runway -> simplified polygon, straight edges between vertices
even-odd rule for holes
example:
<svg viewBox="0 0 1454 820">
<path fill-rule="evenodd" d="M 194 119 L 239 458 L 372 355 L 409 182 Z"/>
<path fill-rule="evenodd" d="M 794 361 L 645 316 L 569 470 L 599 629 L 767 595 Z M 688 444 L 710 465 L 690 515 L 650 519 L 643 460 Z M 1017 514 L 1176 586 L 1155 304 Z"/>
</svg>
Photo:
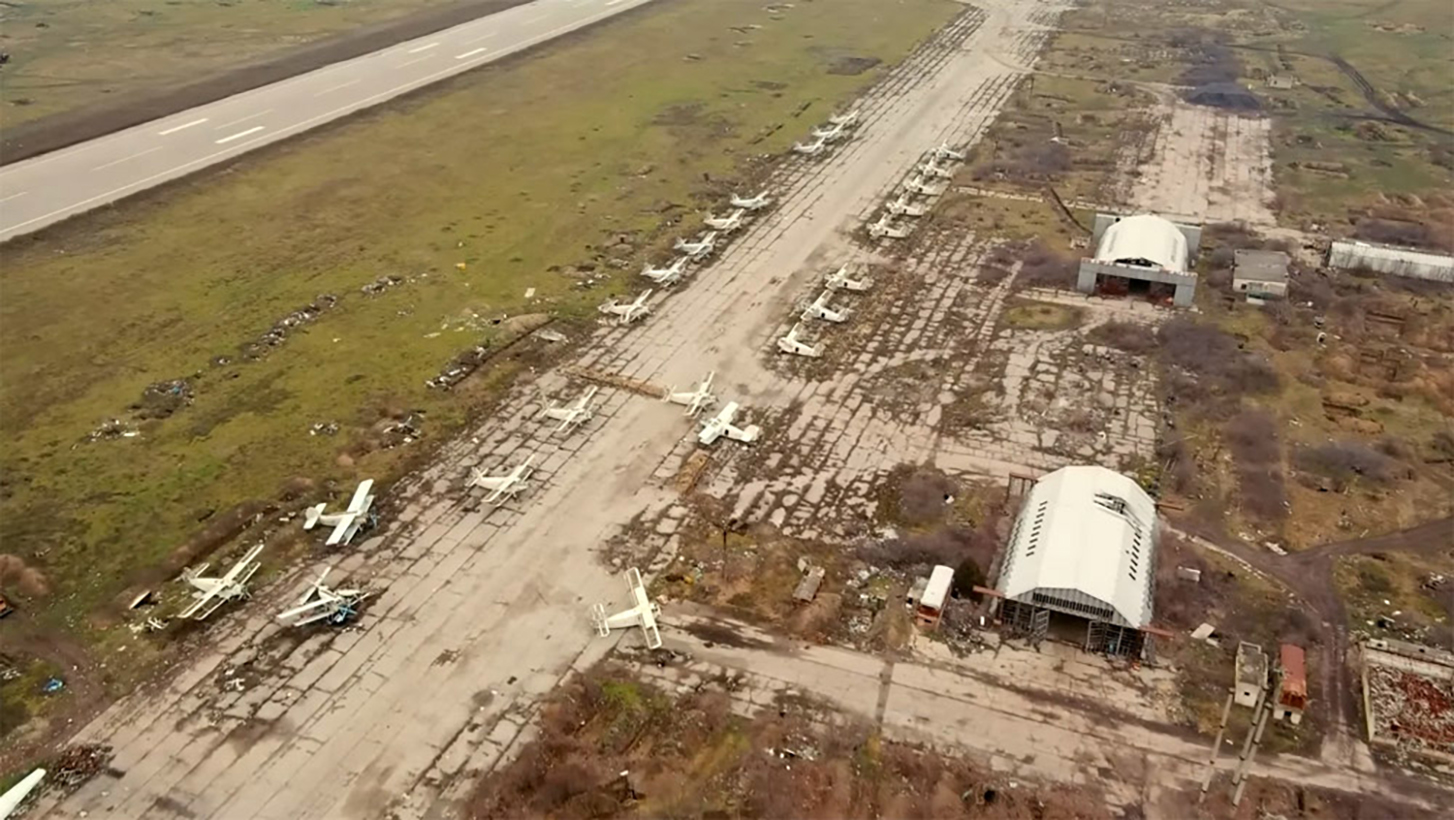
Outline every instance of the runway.
<svg viewBox="0 0 1454 820">
<path fill-rule="evenodd" d="M 19 236 L 305 131 L 554 38 L 644 4 L 652 0 L 535 0 L 461 25 L 165 117 L 0 169 L 0 241 Z"/>
</svg>

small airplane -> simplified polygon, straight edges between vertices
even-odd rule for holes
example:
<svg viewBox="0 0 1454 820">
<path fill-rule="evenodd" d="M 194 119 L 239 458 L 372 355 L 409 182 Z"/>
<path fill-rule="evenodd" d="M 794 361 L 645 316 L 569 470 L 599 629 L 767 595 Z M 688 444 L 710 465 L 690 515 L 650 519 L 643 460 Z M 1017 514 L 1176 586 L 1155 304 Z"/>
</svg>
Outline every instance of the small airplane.
<svg viewBox="0 0 1454 820">
<path fill-rule="evenodd" d="M 860 118 L 860 113 L 859 109 L 854 109 L 846 114 L 830 116 L 828 119 L 831 124 L 840 126 L 849 127 L 856 126 Z"/>
<path fill-rule="evenodd" d="M 534 470 L 533 463 L 535 456 L 531 455 L 522 463 L 503 476 L 488 476 L 479 468 L 472 468 L 471 487 L 481 487 L 490 491 L 483 501 L 499 506 L 512 499 L 528 488 L 526 480 Z"/>
<path fill-rule="evenodd" d="M 327 566 L 299 600 L 298 605 L 277 615 L 277 619 L 293 626 L 302 626 L 325 620 L 331 625 L 340 626 L 353 618 L 357 613 L 359 605 L 368 594 L 362 590 L 350 588 L 335 590 L 324 585 L 324 581 L 332 568 Z"/>
<path fill-rule="evenodd" d="M 743 197 L 735 194 L 731 196 L 730 203 L 732 207 L 744 209 L 748 211 L 757 211 L 771 204 L 771 200 L 767 196 L 767 191 L 765 190 L 754 196 L 750 197 Z"/>
<path fill-rule="evenodd" d="M 966 157 L 966 153 L 961 150 L 957 150 L 951 147 L 947 141 L 946 141 L 932 151 L 932 153 L 935 159 L 952 161 L 963 161 Z"/>
<path fill-rule="evenodd" d="M 246 599 L 249 595 L 246 585 L 261 566 L 256 559 L 265 545 L 259 543 L 250 549 L 220 578 L 203 576 L 211 564 L 205 563 L 183 571 L 181 579 L 194 588 L 193 603 L 181 612 L 179 616 L 184 619 L 204 620 L 225 603 L 232 600 Z"/>
<path fill-rule="evenodd" d="M 746 209 L 738 208 L 726 217 L 715 217 L 709 212 L 704 222 L 709 228 L 726 233 L 733 232 L 742 226 Z"/>
<path fill-rule="evenodd" d="M 806 144 L 800 143 L 794 143 L 792 150 L 796 153 L 808 156 L 816 156 L 824 152 L 827 143 L 821 138 L 819 138 L 814 141 Z"/>
<path fill-rule="evenodd" d="M 906 227 L 894 225 L 889 222 L 890 215 L 886 210 L 880 217 L 878 221 L 868 226 L 868 232 L 871 238 L 886 238 L 895 239 L 907 237 L 909 231 Z"/>
<path fill-rule="evenodd" d="M 47 775 L 47 770 L 43 768 L 36 768 L 0 796 L 0 818 L 8 818 L 25 802 L 27 797 L 38 788 Z"/>
<path fill-rule="evenodd" d="M 717 400 L 715 395 L 711 393 L 710 389 L 715 373 L 710 371 L 707 376 L 698 386 L 695 390 L 683 392 L 674 392 L 669 389 L 663 398 L 667 401 L 683 405 L 687 408 L 685 415 L 694 416 L 701 411 L 714 405 Z"/>
<path fill-rule="evenodd" d="M 320 523 L 333 528 L 325 542 L 325 546 L 347 545 L 364 525 L 368 522 L 369 514 L 375 498 L 370 492 L 373 485 L 373 479 L 366 479 L 359 484 L 344 512 L 333 514 L 325 514 L 326 503 L 320 503 L 306 509 L 303 530 L 311 530 Z"/>
<path fill-rule="evenodd" d="M 686 254 L 690 261 L 697 262 L 714 252 L 717 235 L 717 231 L 710 231 L 701 235 L 697 240 L 690 242 L 678 238 L 674 244 L 674 248 Z"/>
<path fill-rule="evenodd" d="M 593 411 L 590 407 L 590 402 L 599 390 L 597 386 L 589 386 L 575 403 L 564 407 L 552 406 L 544 409 L 540 415 L 560 422 L 554 433 L 564 432 L 568 435 L 576 428 L 588 422 L 593 416 Z"/>
<path fill-rule="evenodd" d="M 687 256 L 680 256 L 675 259 L 672 264 L 664 268 L 657 268 L 648 263 L 643 268 L 641 274 L 660 285 L 668 286 L 680 280 L 684 273 L 686 265 L 689 260 Z"/>
<path fill-rule="evenodd" d="M 632 323 L 646 316 L 651 312 L 651 307 L 645 303 L 653 291 L 648 288 L 631 303 L 622 303 L 614 298 L 597 308 L 600 313 L 615 317 L 616 324 L 623 325 Z"/>
<path fill-rule="evenodd" d="M 825 142 L 834 142 L 847 134 L 847 126 L 840 124 L 833 124 L 826 128 L 816 127 L 811 132 L 812 136 Z"/>
<path fill-rule="evenodd" d="M 936 163 L 933 156 L 917 167 L 916 170 L 922 174 L 932 178 L 937 178 L 948 179 L 952 177 L 953 173 L 948 166 L 941 166 Z"/>
<path fill-rule="evenodd" d="M 814 358 L 822 356 L 821 345 L 811 345 L 799 339 L 799 335 L 801 331 L 801 323 L 796 323 L 785 337 L 780 337 L 777 341 L 777 346 L 780 351 L 791 354 Z"/>
<path fill-rule="evenodd" d="M 639 569 L 633 568 L 628 569 L 626 576 L 633 604 L 631 608 L 609 616 L 605 614 L 604 604 L 592 605 L 591 616 L 599 637 L 607 637 L 613 629 L 623 629 L 638 626 L 642 629 L 648 649 L 657 649 L 663 646 L 657 623 L 660 613 L 660 606 L 648 597 Z"/>
<path fill-rule="evenodd" d="M 924 179 L 921 173 L 916 175 L 904 181 L 901 187 L 906 191 L 917 194 L 929 195 L 933 195 L 939 192 L 937 188 Z"/>
<path fill-rule="evenodd" d="M 853 292 L 864 292 L 870 289 L 872 282 L 867 279 L 854 280 L 849 278 L 846 264 L 826 277 L 824 284 L 829 291 L 842 289 Z"/>
<path fill-rule="evenodd" d="M 802 311 L 801 318 L 805 320 L 810 319 L 819 319 L 834 323 L 841 323 L 846 321 L 851 311 L 846 308 L 834 308 L 828 305 L 827 300 L 831 291 L 826 289 L 810 304 Z"/>
<path fill-rule="evenodd" d="M 889 202 L 885 207 L 889 213 L 898 216 L 918 217 L 927 213 L 927 206 L 912 204 L 908 194 L 904 193 L 896 199 Z"/>
<path fill-rule="evenodd" d="M 745 443 L 752 443 L 760 437 L 761 429 L 756 425 L 749 425 L 745 427 L 737 427 L 733 423 L 740 407 L 737 402 L 728 402 L 716 415 L 704 421 L 698 436 L 699 443 L 703 445 L 711 445 L 725 434 L 727 438 Z"/>
</svg>

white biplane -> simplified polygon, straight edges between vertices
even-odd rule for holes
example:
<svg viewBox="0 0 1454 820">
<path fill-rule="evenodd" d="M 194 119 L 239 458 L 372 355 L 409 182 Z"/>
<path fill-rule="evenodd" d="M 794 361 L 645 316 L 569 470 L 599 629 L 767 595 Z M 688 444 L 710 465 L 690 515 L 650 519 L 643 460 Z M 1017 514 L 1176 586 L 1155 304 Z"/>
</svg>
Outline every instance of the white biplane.
<svg viewBox="0 0 1454 820">
<path fill-rule="evenodd" d="M 791 149 L 796 153 L 807 156 L 816 156 L 823 153 L 826 148 L 826 142 L 822 138 L 818 138 L 809 143 L 795 143 Z"/>
<path fill-rule="evenodd" d="M 916 171 L 931 178 L 937 178 L 948 179 L 953 176 L 953 171 L 947 166 L 942 166 L 937 164 L 934 157 L 931 156 L 923 163 L 916 167 Z"/>
<path fill-rule="evenodd" d="M 918 174 L 905 180 L 902 184 L 902 188 L 906 191 L 910 193 L 926 195 L 934 195 L 940 192 L 938 187 L 925 180 L 922 174 Z"/>
<path fill-rule="evenodd" d="M 251 548 L 222 577 L 208 577 L 204 575 L 211 564 L 205 563 L 183 571 L 182 580 L 194 588 L 193 603 L 181 612 L 179 617 L 186 619 L 204 620 L 228 601 L 246 599 L 249 595 L 246 585 L 261 566 L 256 559 L 265 545 L 260 543 Z"/>
<path fill-rule="evenodd" d="M 483 500 L 498 507 L 528 489 L 527 479 L 534 470 L 533 463 L 535 456 L 531 455 L 522 463 L 505 475 L 493 476 L 487 475 L 479 468 L 473 468 L 470 486 L 483 488 L 490 491 Z"/>
<path fill-rule="evenodd" d="M 752 197 L 744 197 L 734 194 L 730 199 L 731 207 L 744 209 L 748 211 L 757 211 L 769 205 L 771 201 L 767 196 L 767 191 L 765 190 Z"/>
<path fill-rule="evenodd" d="M 664 400 L 685 406 L 687 409 L 684 415 L 694 416 L 703 410 L 712 407 L 716 402 L 716 396 L 709 391 L 714 377 L 714 372 L 709 372 L 706 377 L 695 390 L 682 392 L 675 392 L 669 389 L 663 396 Z"/>
<path fill-rule="evenodd" d="M 890 215 L 886 210 L 876 222 L 868 225 L 868 233 L 870 237 L 877 239 L 883 238 L 896 239 L 907 237 L 909 229 L 900 225 L 895 225 L 890 222 Z"/>
<path fill-rule="evenodd" d="M 655 267 L 648 263 L 644 265 L 641 275 L 645 276 L 660 285 L 667 286 L 679 281 L 684 274 L 686 265 L 689 260 L 687 256 L 679 256 L 669 266 L 662 268 Z"/>
<path fill-rule="evenodd" d="M 726 233 L 730 233 L 740 228 L 744 223 L 744 217 L 747 209 L 738 208 L 725 217 L 717 217 L 709 212 L 703 222 L 712 229 Z"/>
<path fill-rule="evenodd" d="M 932 151 L 933 157 L 940 160 L 955 161 L 963 161 L 966 157 L 965 151 L 957 150 L 951 147 L 947 141 L 946 141 Z"/>
<path fill-rule="evenodd" d="M 871 281 L 867 279 L 856 280 L 849 278 L 847 265 L 841 267 L 826 277 L 824 284 L 827 289 L 831 291 L 841 289 L 853 292 L 866 292 L 871 286 Z"/>
<path fill-rule="evenodd" d="M 848 320 L 851 310 L 841 307 L 837 308 L 830 306 L 827 301 L 831 291 L 825 290 L 811 303 L 805 307 L 800 315 L 802 319 L 817 319 L 833 323 L 842 323 Z"/>
<path fill-rule="evenodd" d="M 593 416 L 593 411 L 590 406 L 591 401 L 598 391 L 599 387 L 591 386 L 573 403 L 566 406 L 550 406 L 541 411 L 541 417 L 546 417 L 560 422 L 554 433 L 565 432 L 567 435 L 575 429 L 589 421 Z"/>
<path fill-rule="evenodd" d="M 825 142 L 834 142 L 847 134 L 847 126 L 840 124 L 832 124 L 827 127 L 816 127 L 811 131 L 811 135 L 816 138 Z"/>
<path fill-rule="evenodd" d="M 679 238 L 675 241 L 674 248 L 684 253 L 691 261 L 696 262 L 700 261 L 713 252 L 717 235 L 717 231 L 710 231 L 703 234 L 697 239 L 691 242 Z"/>
<path fill-rule="evenodd" d="M 749 425 L 745 427 L 738 427 L 733 423 L 740 408 L 736 402 L 728 402 L 716 415 L 704 421 L 697 440 L 703 445 L 711 445 L 724 436 L 733 440 L 745 443 L 752 443 L 760 437 L 761 429 L 758 425 Z"/>
<path fill-rule="evenodd" d="M 627 569 L 626 576 L 633 605 L 628 609 L 612 615 L 606 615 L 604 605 L 599 603 L 592 606 L 591 616 L 597 635 L 607 637 L 613 629 L 641 628 L 648 649 L 658 649 L 663 645 L 657 623 L 660 613 L 660 606 L 648 597 L 643 580 L 638 569 L 634 568 Z"/>
<path fill-rule="evenodd" d="M 835 125 L 847 127 L 852 127 L 856 126 L 860 118 L 860 112 L 857 108 L 845 114 L 829 116 L 829 122 Z"/>
<path fill-rule="evenodd" d="M 899 197 L 887 203 L 884 210 L 895 216 L 919 217 L 927 213 L 927 206 L 920 204 L 913 204 L 908 193 L 902 193 Z"/>
<path fill-rule="evenodd" d="M 801 323 L 796 323 L 786 335 L 777 339 L 777 347 L 781 352 L 813 358 L 820 357 L 822 353 L 820 345 L 812 345 L 799 338 L 801 331 Z"/>
<path fill-rule="evenodd" d="M 347 545 L 368 521 L 375 496 L 371 494 L 373 479 L 366 479 L 359 484 L 346 509 L 342 512 L 334 514 L 325 514 L 326 503 L 320 503 L 305 510 L 304 530 L 311 530 L 320 523 L 333 527 L 325 543 L 328 546 Z"/>
<path fill-rule="evenodd" d="M 352 588 L 334 589 L 323 584 L 332 567 L 326 567 L 299 600 L 298 605 L 277 615 L 277 619 L 291 626 L 302 626 L 322 621 L 338 626 L 345 624 L 357 614 L 359 605 L 368 596 L 364 590 Z"/>
<path fill-rule="evenodd" d="M 616 324 L 621 325 L 630 324 L 643 318 L 651 312 L 651 307 L 647 304 L 647 300 L 652 293 L 653 289 L 647 289 L 633 301 L 629 303 L 623 303 L 614 298 L 598 307 L 598 311 L 603 314 L 614 317 Z"/>
</svg>

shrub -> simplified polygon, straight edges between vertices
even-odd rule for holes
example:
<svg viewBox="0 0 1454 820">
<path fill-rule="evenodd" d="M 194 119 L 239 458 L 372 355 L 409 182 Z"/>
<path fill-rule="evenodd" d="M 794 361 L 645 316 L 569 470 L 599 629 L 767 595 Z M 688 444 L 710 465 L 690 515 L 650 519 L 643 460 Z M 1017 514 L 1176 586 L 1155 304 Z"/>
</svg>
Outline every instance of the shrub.
<svg viewBox="0 0 1454 820">
<path fill-rule="evenodd" d="M 1363 218 L 1356 223 L 1353 233 L 1355 238 L 1371 242 L 1418 247 L 1436 247 L 1428 227 L 1422 223 Z"/>
<path fill-rule="evenodd" d="M 951 498 L 959 492 L 958 485 L 944 473 L 930 468 L 915 469 L 906 476 L 899 487 L 896 509 L 898 520 L 911 525 L 921 525 L 943 520 L 946 508 L 946 499 Z"/>
<path fill-rule="evenodd" d="M 1394 477 L 1398 461 L 1377 450 L 1355 442 L 1330 442 L 1320 445 L 1297 447 L 1293 453 L 1293 464 L 1297 469 L 1331 480 L 1337 490 L 1341 491 L 1360 478 L 1375 484 L 1386 483 Z"/>
<path fill-rule="evenodd" d="M 1243 511 L 1250 516 L 1267 523 L 1279 522 L 1287 516 L 1287 508 L 1276 422 L 1269 413 L 1259 410 L 1243 410 L 1227 422 L 1222 433 L 1236 464 L 1239 497 Z"/>
<path fill-rule="evenodd" d="M 1027 287 L 1050 287 L 1071 288 L 1075 285 L 1078 273 L 1079 265 L 1077 260 L 1048 247 L 1037 240 L 1024 253 L 1017 283 Z"/>
<path fill-rule="evenodd" d="M 1094 327 L 1088 334 L 1089 340 L 1097 344 L 1136 354 L 1146 354 L 1155 350 L 1157 346 L 1156 334 L 1144 325 L 1132 322 L 1110 321 Z"/>
<path fill-rule="evenodd" d="M 1275 392 L 1280 386 L 1280 379 L 1270 363 L 1259 354 L 1243 351 L 1235 338 L 1216 328 L 1184 317 L 1163 324 L 1157 334 L 1166 362 L 1170 367 L 1169 382 L 1172 401 L 1192 404 L 1200 414 L 1209 417 L 1226 417 L 1235 412 L 1242 396 Z"/>
</svg>

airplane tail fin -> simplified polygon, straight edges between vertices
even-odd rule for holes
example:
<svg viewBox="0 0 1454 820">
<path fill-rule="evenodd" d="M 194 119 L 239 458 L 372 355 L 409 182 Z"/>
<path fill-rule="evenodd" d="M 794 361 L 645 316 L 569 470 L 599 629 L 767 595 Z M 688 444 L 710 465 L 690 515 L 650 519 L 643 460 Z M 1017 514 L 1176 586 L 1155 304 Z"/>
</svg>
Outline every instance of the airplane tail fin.
<svg viewBox="0 0 1454 820">
<path fill-rule="evenodd" d="M 310 530 L 317 525 L 327 504 L 321 503 L 306 509 L 303 530 Z"/>
</svg>

